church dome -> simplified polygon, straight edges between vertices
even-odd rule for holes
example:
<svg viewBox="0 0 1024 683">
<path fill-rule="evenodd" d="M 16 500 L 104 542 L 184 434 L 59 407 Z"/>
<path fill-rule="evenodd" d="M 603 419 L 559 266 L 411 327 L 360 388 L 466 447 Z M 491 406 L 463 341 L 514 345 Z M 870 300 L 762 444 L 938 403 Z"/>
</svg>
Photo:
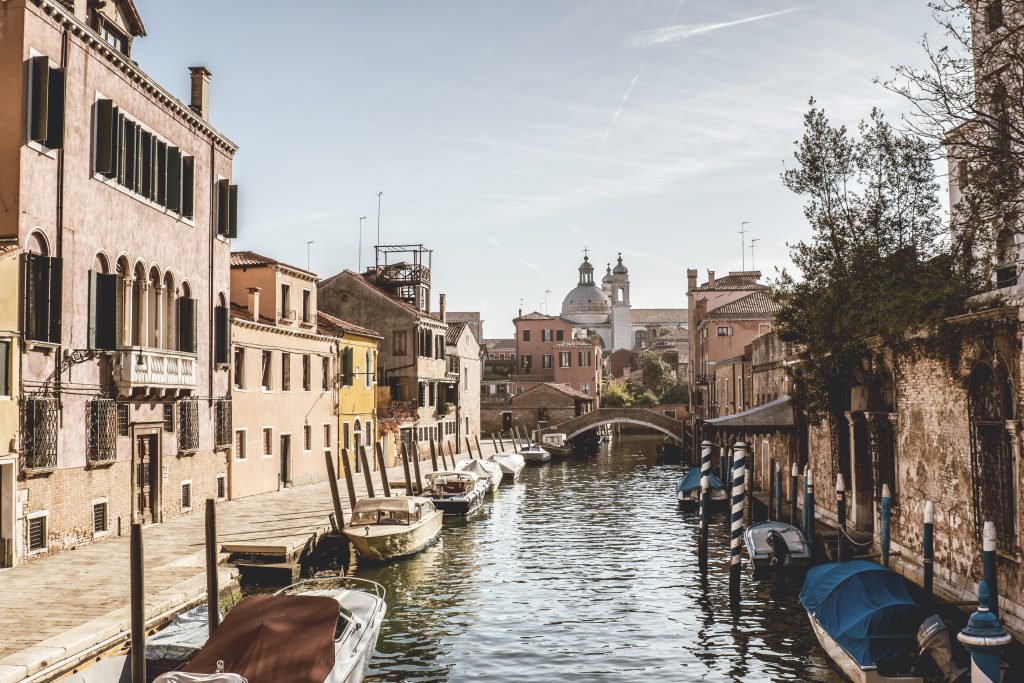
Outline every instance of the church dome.
<svg viewBox="0 0 1024 683">
<path fill-rule="evenodd" d="M 599 323 L 606 322 L 611 310 L 611 305 L 608 297 L 597 285 L 591 284 L 589 285 L 579 285 L 569 292 L 563 300 L 561 312 L 562 317 L 577 323 Z"/>
<path fill-rule="evenodd" d="M 628 274 L 628 269 L 624 266 L 622 258 L 621 253 L 619 253 L 616 265 L 612 272 L 617 275 L 623 275 Z"/>
</svg>

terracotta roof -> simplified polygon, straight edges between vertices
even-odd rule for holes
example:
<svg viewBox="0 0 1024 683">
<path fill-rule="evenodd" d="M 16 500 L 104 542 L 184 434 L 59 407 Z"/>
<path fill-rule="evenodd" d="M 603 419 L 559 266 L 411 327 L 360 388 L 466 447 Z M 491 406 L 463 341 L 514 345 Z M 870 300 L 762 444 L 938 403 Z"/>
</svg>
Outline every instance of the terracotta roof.
<svg viewBox="0 0 1024 683">
<path fill-rule="evenodd" d="M 710 312 L 705 316 L 704 320 L 746 319 L 751 318 L 760 319 L 771 318 L 779 309 L 779 305 L 772 299 L 769 291 L 765 288 L 754 292 L 741 298 L 723 305 Z"/>
<path fill-rule="evenodd" d="M 452 322 L 480 322 L 480 312 L 455 312 L 449 311 L 446 315 L 448 320 Z"/>
<path fill-rule="evenodd" d="M 287 264 L 266 256 L 250 251 L 231 252 L 231 267 L 275 266 L 280 266 L 316 278 L 316 274 L 308 270 Z"/>
<path fill-rule="evenodd" d="M 347 334 L 352 334 L 379 339 L 383 339 L 382 335 L 370 329 L 347 322 L 325 313 L 317 311 L 317 330 L 319 334 L 336 337 L 341 337 Z"/>
<path fill-rule="evenodd" d="M 747 289 L 751 290 L 768 289 L 767 285 L 760 284 L 751 280 L 755 275 L 759 278 L 761 274 L 760 271 L 739 271 L 737 272 L 731 272 L 726 276 L 716 278 L 713 287 L 706 282 L 690 291 L 738 290 L 742 290 Z"/>
<path fill-rule="evenodd" d="M 448 322 L 448 328 L 446 331 L 445 339 L 446 345 L 453 345 L 457 344 L 460 337 L 467 328 L 467 322 Z"/>
<path fill-rule="evenodd" d="M 520 320 L 554 320 L 558 318 L 555 316 L 546 315 L 536 311 L 515 318 L 513 322 Z"/>
<path fill-rule="evenodd" d="M 230 307 L 231 317 L 243 320 L 254 322 L 252 313 L 247 307 L 231 302 Z M 276 324 L 275 320 L 262 315 L 260 315 L 259 320 L 255 321 L 263 324 L 272 325 Z"/>
<path fill-rule="evenodd" d="M 688 316 L 688 310 L 684 308 L 682 309 L 632 309 L 631 314 L 632 324 L 682 323 L 687 322 Z"/>
<path fill-rule="evenodd" d="M 19 249 L 19 247 L 17 239 L 12 239 L 6 240 L 0 240 L 0 254 L 5 254 Z"/>
<path fill-rule="evenodd" d="M 587 340 L 573 339 L 556 343 L 554 345 L 555 348 L 581 348 L 592 349 L 596 346 L 591 342 Z"/>
<path fill-rule="evenodd" d="M 513 338 L 509 339 L 490 339 L 484 340 L 483 344 L 488 350 L 507 349 L 511 348 L 511 349 L 515 350 L 517 346 L 517 340 Z"/>
<path fill-rule="evenodd" d="M 326 284 L 343 275 L 347 275 L 358 284 L 370 292 L 419 317 L 430 319 L 436 322 L 442 322 L 436 315 L 422 311 L 404 301 L 389 295 L 369 282 L 361 275 L 347 269 L 321 281 L 320 285 Z"/>
<path fill-rule="evenodd" d="M 551 382 L 542 382 L 536 384 L 525 390 L 523 392 L 512 397 L 513 400 L 530 392 L 538 389 L 542 387 L 549 387 L 575 399 L 588 400 L 596 400 L 596 396 L 573 389 L 567 385 Z"/>
</svg>

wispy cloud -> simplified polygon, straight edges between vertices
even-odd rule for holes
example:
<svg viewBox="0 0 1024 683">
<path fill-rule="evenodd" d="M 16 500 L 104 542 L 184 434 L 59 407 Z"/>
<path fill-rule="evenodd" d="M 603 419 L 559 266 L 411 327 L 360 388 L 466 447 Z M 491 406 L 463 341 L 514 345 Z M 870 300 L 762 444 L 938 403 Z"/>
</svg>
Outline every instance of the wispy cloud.
<svg viewBox="0 0 1024 683">
<path fill-rule="evenodd" d="M 652 46 L 663 43 L 677 41 L 722 29 L 781 16 L 798 11 L 801 8 L 791 8 L 784 10 L 745 18 L 728 22 L 697 24 L 684 24 L 637 32 L 630 35 L 625 42 L 626 46 L 635 48 Z"/>
<path fill-rule="evenodd" d="M 641 76 L 644 66 L 646 66 L 646 60 L 638 70 L 624 94 L 618 108 L 614 114 L 608 127 L 602 136 L 601 141 L 599 146 L 603 146 L 612 130 L 615 126 L 624 110 L 630 96 Z"/>
<path fill-rule="evenodd" d="M 535 264 L 525 259 L 520 255 L 492 237 L 488 237 L 487 241 L 500 250 L 521 263 L 524 266 L 542 276 L 546 280 L 551 281 L 551 275 L 543 270 Z"/>
</svg>

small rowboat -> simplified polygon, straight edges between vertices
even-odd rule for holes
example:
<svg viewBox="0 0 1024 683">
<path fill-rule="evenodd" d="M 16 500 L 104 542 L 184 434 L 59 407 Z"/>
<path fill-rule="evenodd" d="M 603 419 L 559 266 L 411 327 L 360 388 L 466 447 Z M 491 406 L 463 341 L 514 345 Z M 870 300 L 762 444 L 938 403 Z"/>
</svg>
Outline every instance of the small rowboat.
<svg viewBox="0 0 1024 683">
<path fill-rule="evenodd" d="M 696 510 L 699 506 L 701 482 L 700 468 L 692 467 L 676 483 L 676 496 L 679 507 L 685 510 Z M 720 509 L 727 506 L 728 496 L 721 481 L 713 471 L 709 471 L 709 504 L 712 509 Z"/>
<path fill-rule="evenodd" d="M 801 531 L 796 527 L 786 523 L 775 521 L 767 521 L 750 525 L 743 533 L 749 558 L 755 569 L 786 565 L 805 565 L 810 559 L 809 548 Z"/>
<path fill-rule="evenodd" d="M 496 492 L 503 478 L 504 473 L 500 465 L 496 463 L 482 460 L 472 459 L 467 460 L 462 460 L 456 463 L 455 468 L 457 471 L 470 472 L 476 473 L 479 477 L 490 480 L 490 490 L 492 494 Z"/>
<path fill-rule="evenodd" d="M 520 475 L 525 466 L 525 459 L 517 453 L 506 452 L 504 453 L 497 453 L 489 457 L 488 460 L 497 464 L 501 469 L 504 475 L 503 481 L 515 481 Z"/>
<path fill-rule="evenodd" d="M 397 496 L 365 499 L 356 502 L 349 525 L 343 531 L 361 557 L 373 561 L 382 562 L 414 554 L 428 545 L 438 536 L 441 530 L 443 513 L 435 508 L 431 501 L 420 497 Z"/>
<path fill-rule="evenodd" d="M 525 448 L 520 450 L 519 453 L 528 463 L 543 463 L 550 462 L 552 455 L 538 444 L 530 444 Z"/>
</svg>

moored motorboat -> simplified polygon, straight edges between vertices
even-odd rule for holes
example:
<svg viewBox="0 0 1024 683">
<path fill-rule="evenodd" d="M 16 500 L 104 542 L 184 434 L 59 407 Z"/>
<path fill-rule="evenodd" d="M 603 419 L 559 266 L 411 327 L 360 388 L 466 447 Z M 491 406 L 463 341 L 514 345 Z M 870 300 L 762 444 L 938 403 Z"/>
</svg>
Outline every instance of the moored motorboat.
<svg viewBox="0 0 1024 683">
<path fill-rule="evenodd" d="M 572 444 L 564 433 L 549 433 L 543 435 L 540 440 L 540 446 L 554 457 L 564 457 L 572 454 L 573 448 Z"/>
<path fill-rule="evenodd" d="M 753 524 L 745 529 L 744 537 L 749 559 L 755 568 L 763 568 L 775 565 L 805 565 L 810 559 L 809 548 L 802 532 L 795 526 L 780 521 L 766 521 Z"/>
<path fill-rule="evenodd" d="M 455 468 L 457 471 L 470 472 L 475 472 L 480 478 L 490 479 L 490 490 L 492 494 L 496 492 L 503 478 L 504 473 L 500 465 L 493 462 L 475 459 L 463 460 L 456 463 Z"/>
<path fill-rule="evenodd" d="M 683 510 L 696 510 L 699 506 L 701 482 L 700 468 L 692 467 L 676 482 L 676 493 L 677 503 Z M 709 504 L 712 509 L 718 509 L 726 506 L 728 498 L 725 488 L 721 481 L 713 471 L 709 471 Z"/>
<path fill-rule="evenodd" d="M 496 463 L 501 469 L 504 475 L 502 481 L 506 481 L 511 482 L 517 480 L 525 466 L 525 459 L 517 453 L 509 452 L 502 452 L 489 456 L 488 461 Z"/>
<path fill-rule="evenodd" d="M 363 499 L 356 502 L 349 525 L 343 531 L 361 558 L 380 562 L 414 554 L 436 539 L 441 530 L 443 513 L 437 509 L 430 500 L 420 497 L 395 496 Z"/>
<path fill-rule="evenodd" d="M 543 463 L 550 462 L 552 455 L 539 445 L 531 443 L 527 447 L 520 450 L 519 453 L 527 463 Z"/>
<path fill-rule="evenodd" d="M 435 506 L 447 514 L 456 514 L 467 515 L 480 507 L 491 484 L 489 478 L 482 478 L 473 472 L 446 471 L 431 472 L 425 476 L 427 480 L 423 496 L 433 502 Z"/>
<path fill-rule="evenodd" d="M 949 635 L 942 621 L 927 607 L 914 600 L 905 578 L 884 567 L 864 560 L 824 564 L 809 570 L 799 599 L 807 612 L 813 629 L 822 647 L 842 674 L 856 683 L 925 683 L 923 671 L 927 667 L 938 670 L 939 678 L 927 680 L 956 681 L 962 673 L 953 662 Z M 932 662 L 921 661 L 926 654 Z"/>
</svg>

